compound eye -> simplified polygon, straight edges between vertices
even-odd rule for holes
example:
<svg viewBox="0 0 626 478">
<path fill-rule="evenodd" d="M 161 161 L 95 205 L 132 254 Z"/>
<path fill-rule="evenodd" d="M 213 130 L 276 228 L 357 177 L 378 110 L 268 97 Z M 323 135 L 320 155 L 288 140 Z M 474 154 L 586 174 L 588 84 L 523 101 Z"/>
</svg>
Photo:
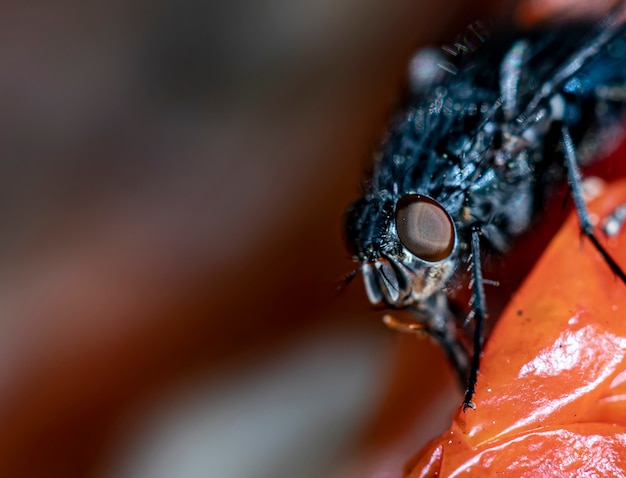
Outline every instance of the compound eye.
<svg viewBox="0 0 626 478">
<path fill-rule="evenodd" d="M 396 205 L 396 227 L 399 238 L 402 243 L 410 252 L 424 261 L 437 262 L 446 258 L 451 254 L 455 244 L 455 228 L 450 216 L 440 203 L 428 197 L 416 194 L 402 197 Z"/>
</svg>

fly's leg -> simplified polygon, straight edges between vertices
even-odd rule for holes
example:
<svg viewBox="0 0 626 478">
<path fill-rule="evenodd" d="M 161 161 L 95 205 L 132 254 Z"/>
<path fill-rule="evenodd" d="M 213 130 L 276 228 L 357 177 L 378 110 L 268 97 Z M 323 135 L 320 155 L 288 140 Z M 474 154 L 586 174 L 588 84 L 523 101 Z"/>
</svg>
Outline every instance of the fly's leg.
<svg viewBox="0 0 626 478">
<path fill-rule="evenodd" d="M 594 228 L 589 218 L 588 212 L 583 198 L 581 182 L 581 175 L 577 163 L 575 149 L 568 128 L 564 125 L 561 130 L 565 155 L 565 163 L 567 170 L 568 182 L 581 229 L 581 232 L 590 239 L 595 248 L 602 256 L 607 264 L 616 276 L 618 276 L 623 283 L 626 284 L 626 275 L 620 267 L 612 258 L 606 250 L 600 243 L 594 233 Z"/>
<path fill-rule="evenodd" d="M 480 252 L 480 238 L 481 230 L 479 225 L 473 225 L 471 233 L 471 249 L 472 257 L 471 262 L 473 285 L 473 294 L 472 311 L 475 324 L 473 344 L 473 354 L 463 404 L 463 411 L 467 410 L 468 408 L 475 409 L 475 405 L 472 400 L 475 393 L 475 386 L 476 386 L 484 337 L 484 326 L 488 316 L 486 300 L 483 283 L 482 266 Z"/>
<path fill-rule="evenodd" d="M 441 347 L 452 365 L 455 371 L 460 384 L 463 386 L 467 383 L 468 371 L 468 365 L 469 359 L 467 351 L 455 336 L 451 337 L 449 334 L 443 333 L 440 331 L 428 331 L 429 335 L 434 338 Z"/>
<path fill-rule="evenodd" d="M 469 357 L 467 349 L 460 341 L 457 334 L 457 318 L 450 308 L 447 297 L 444 293 L 436 293 L 428 299 L 424 312 L 418 307 L 411 307 L 412 311 L 419 321 L 425 325 L 425 332 L 435 340 L 441 347 L 455 371 L 461 387 L 465 385 L 468 377 Z"/>
<path fill-rule="evenodd" d="M 424 334 L 432 338 L 444 351 L 456 374 L 462 388 L 467 384 L 469 361 L 468 351 L 458 338 L 457 333 L 457 319 L 449 307 L 446 295 L 442 293 L 437 293 L 430 297 L 423 307 L 410 305 L 409 310 L 416 321 L 406 322 L 398 319 L 391 315 L 385 315 L 382 320 L 388 327 L 398 332 Z"/>
<path fill-rule="evenodd" d="M 528 55 L 529 45 L 527 41 L 521 40 L 514 44 L 503 59 L 500 69 L 500 95 L 502 99 L 502 107 L 505 119 L 509 121 L 513 120 L 518 109 L 518 89 L 522 74 L 522 67 Z"/>
</svg>

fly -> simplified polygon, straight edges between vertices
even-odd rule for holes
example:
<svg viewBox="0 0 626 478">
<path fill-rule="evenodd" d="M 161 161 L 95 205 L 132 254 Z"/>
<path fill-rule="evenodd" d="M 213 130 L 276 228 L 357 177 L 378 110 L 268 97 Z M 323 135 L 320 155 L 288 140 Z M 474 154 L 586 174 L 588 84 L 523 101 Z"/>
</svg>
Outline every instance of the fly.
<svg viewBox="0 0 626 478">
<path fill-rule="evenodd" d="M 505 253 L 514 238 L 526 230 L 539 210 L 551 183 L 567 180 L 582 231 L 617 276 L 626 284 L 626 276 L 600 243 L 594 231 L 582 196 L 580 166 L 619 141 L 626 103 L 626 45 L 625 6 L 621 4 L 595 25 L 562 26 L 487 40 L 485 44 L 459 56 L 458 66 L 446 61 L 444 68 L 412 85 L 412 94 L 387 133 L 362 197 L 353 203 L 344 217 L 348 247 L 359 265 L 369 302 L 410 311 L 416 323 L 408 328 L 420 328 L 436 340 L 443 348 L 466 388 L 463 409 L 472 408 L 488 311 L 482 271 L 481 251 L 485 249 Z M 452 277 L 468 269 L 472 293 L 470 317 L 474 326 L 472 346 L 465 347 L 456 332 L 457 320 L 447 299 Z"/>
</svg>

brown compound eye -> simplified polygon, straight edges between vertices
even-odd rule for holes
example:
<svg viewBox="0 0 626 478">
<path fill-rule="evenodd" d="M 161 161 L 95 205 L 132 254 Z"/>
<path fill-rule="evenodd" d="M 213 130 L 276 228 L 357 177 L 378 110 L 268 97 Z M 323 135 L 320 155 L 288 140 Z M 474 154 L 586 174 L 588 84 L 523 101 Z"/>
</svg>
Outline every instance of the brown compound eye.
<svg viewBox="0 0 626 478">
<path fill-rule="evenodd" d="M 396 205 L 396 227 L 399 238 L 403 245 L 413 254 L 424 261 L 437 262 L 446 258 L 452 253 L 455 243 L 456 232 L 451 218 L 443 206 L 433 199 L 421 195 L 415 194 L 402 197 Z"/>
</svg>

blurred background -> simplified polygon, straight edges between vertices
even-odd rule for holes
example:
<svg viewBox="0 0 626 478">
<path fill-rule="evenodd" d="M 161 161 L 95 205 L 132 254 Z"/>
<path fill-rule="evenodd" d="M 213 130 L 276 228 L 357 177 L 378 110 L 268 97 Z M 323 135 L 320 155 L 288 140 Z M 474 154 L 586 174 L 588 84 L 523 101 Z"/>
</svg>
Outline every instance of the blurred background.
<svg viewBox="0 0 626 478">
<path fill-rule="evenodd" d="M 426 339 L 392 333 L 381 324 L 382 312 L 369 307 L 359 278 L 339 295 L 335 287 L 354 267 L 342 244 L 341 220 L 344 209 L 357 195 L 359 180 L 402 88 L 409 56 L 418 45 L 449 42 L 475 19 L 493 19 L 513 8 L 511 2 L 432 2 L 413 0 L 263 1 L 202 2 L 190 0 L 148 2 L 115 0 L 98 5 L 67 0 L 50 4 L 30 0 L 4 3 L 0 17 L 0 415 L 0 477 L 188 478 L 213 477 L 393 477 L 416 450 L 446 427 L 461 399 L 443 354 Z M 515 9 L 519 21 L 532 22 L 568 6 L 567 2 L 527 2 Z"/>
</svg>

